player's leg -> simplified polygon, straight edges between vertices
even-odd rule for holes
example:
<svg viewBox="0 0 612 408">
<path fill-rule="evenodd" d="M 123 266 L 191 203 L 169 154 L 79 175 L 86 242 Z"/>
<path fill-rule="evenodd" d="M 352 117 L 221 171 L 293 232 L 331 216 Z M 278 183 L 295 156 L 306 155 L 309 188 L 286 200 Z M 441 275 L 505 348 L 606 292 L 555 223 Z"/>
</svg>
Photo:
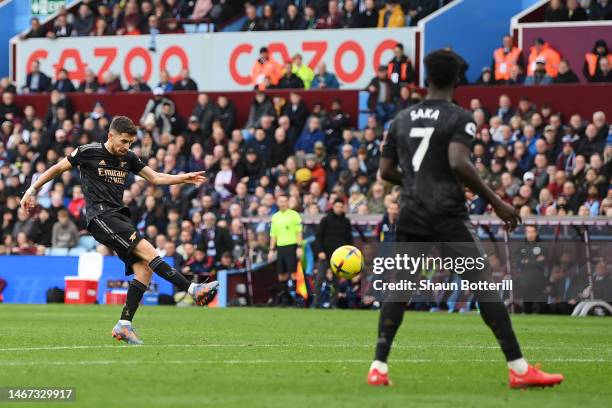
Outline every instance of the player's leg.
<svg viewBox="0 0 612 408">
<path fill-rule="evenodd" d="M 197 304 L 204 305 L 212 301 L 217 291 L 218 286 L 218 282 L 214 281 L 209 283 L 196 284 L 189 281 L 180 273 L 176 269 L 172 267 L 160 257 L 155 249 L 148 241 L 141 239 L 136 245 L 132 252 L 137 257 L 145 261 L 149 268 L 158 275 L 183 291 L 188 292 L 195 300 Z"/>
<path fill-rule="evenodd" d="M 377 343 L 376 346 L 375 358 L 371 365 L 368 377 L 368 384 L 373 385 L 391 385 L 388 375 L 388 371 L 387 360 L 396 334 L 403 320 L 404 313 L 407 303 L 403 301 L 388 301 L 382 303 L 379 318 Z M 410 235 L 398 231 L 396 237 L 396 242 L 426 242 L 430 239 L 424 236 Z"/>
<path fill-rule="evenodd" d="M 553 385 L 559 383 L 563 380 L 563 376 L 559 374 L 547 374 L 529 365 L 523 357 L 517 338 L 513 329 L 508 311 L 496 291 L 474 291 L 474 297 L 477 302 L 482 319 L 491 330 L 496 338 L 506 359 L 510 372 L 510 387 L 519 387 Z M 469 256 L 473 258 L 484 256 L 486 253 L 469 219 L 461 221 L 455 220 L 446 220 L 443 224 L 441 236 L 449 242 L 457 242 L 474 244 L 468 250 L 469 254 L 463 253 L 459 256 Z M 491 281 L 490 272 L 487 268 L 484 272 L 466 271 L 461 278 L 472 281 L 484 280 Z"/>
<path fill-rule="evenodd" d="M 127 342 L 129 344 L 143 344 L 131 327 L 132 322 L 141 300 L 148 287 L 151 280 L 152 271 L 144 260 L 133 264 L 131 266 L 135 276 L 129 285 L 126 301 L 121 313 L 120 319 L 112 331 L 112 336 L 118 340 Z"/>
</svg>

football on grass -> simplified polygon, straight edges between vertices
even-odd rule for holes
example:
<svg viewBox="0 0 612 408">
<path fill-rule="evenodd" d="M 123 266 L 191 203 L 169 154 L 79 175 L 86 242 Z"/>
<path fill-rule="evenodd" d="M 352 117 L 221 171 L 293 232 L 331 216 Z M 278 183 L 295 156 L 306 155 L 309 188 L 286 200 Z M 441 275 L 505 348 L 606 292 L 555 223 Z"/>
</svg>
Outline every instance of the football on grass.
<svg viewBox="0 0 612 408">
<path fill-rule="evenodd" d="M 334 274 L 341 278 L 350 279 L 354 277 L 360 273 L 363 267 L 363 257 L 361 251 L 356 247 L 349 245 L 345 245 L 336 249 L 333 253 L 330 260 L 330 266 Z"/>
</svg>

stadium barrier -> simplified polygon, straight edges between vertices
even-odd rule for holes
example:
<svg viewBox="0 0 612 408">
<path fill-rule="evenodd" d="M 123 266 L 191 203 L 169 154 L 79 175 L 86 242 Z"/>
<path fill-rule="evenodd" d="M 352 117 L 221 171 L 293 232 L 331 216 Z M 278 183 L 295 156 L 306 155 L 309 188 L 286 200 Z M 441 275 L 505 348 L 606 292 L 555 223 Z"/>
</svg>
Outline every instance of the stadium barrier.
<svg viewBox="0 0 612 408">
<path fill-rule="evenodd" d="M 46 303 L 46 291 L 53 288 L 65 288 L 65 277 L 77 275 L 79 260 L 79 256 L 34 256 L 23 255 L 19 256 L 0 256 L 0 277 L 6 281 L 6 287 L 3 293 L 5 303 L 28 303 L 37 304 Z M 97 304 L 105 304 L 105 296 L 110 282 L 122 281 L 127 279 L 124 273 L 124 264 L 116 256 L 105 256 L 103 261 L 102 274 L 98 282 Z M 173 286 L 164 280 L 154 276 L 152 281 L 156 284 L 160 294 L 173 294 Z M 172 258 L 165 258 L 166 262 L 173 264 Z"/>
<path fill-rule="evenodd" d="M 363 89 L 375 74 L 378 66 L 387 62 L 393 57 L 393 49 L 398 41 L 404 44 L 406 53 L 414 62 L 416 54 L 416 27 L 392 29 L 310 30 L 306 40 L 302 31 L 276 31 L 241 33 L 187 34 L 143 35 L 133 36 L 75 37 L 52 39 L 33 39 L 21 40 L 15 36 L 11 41 L 11 76 L 20 88 L 24 85 L 32 64 L 36 59 L 41 63 L 41 71 L 56 79 L 59 69 L 65 68 L 73 81 L 83 80 L 86 69 L 92 69 L 100 79 L 106 71 L 119 75 L 124 83 L 130 83 L 134 76 L 141 74 L 146 83 L 154 84 L 159 82 L 159 75 L 162 70 L 167 70 L 174 82 L 183 68 L 191 68 L 191 75 L 201 89 L 212 91 L 241 91 L 253 89 L 254 83 L 251 77 L 251 68 L 259 57 L 259 49 L 264 46 L 269 48 L 271 58 L 282 64 L 297 53 L 303 54 L 304 62 L 313 69 L 321 62 L 325 62 L 329 71 L 335 73 L 343 89 Z"/>
</svg>

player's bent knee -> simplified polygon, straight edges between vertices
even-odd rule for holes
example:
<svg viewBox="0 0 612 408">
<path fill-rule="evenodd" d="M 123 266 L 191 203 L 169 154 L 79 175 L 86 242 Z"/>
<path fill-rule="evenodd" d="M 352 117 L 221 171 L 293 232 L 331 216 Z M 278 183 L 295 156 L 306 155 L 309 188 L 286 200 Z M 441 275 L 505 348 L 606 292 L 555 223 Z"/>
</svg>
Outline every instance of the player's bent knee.
<svg viewBox="0 0 612 408">
<path fill-rule="evenodd" d="M 158 256 L 157 252 L 153 246 L 145 239 L 141 239 L 136 246 L 133 251 L 134 254 L 144 261 L 147 266 L 154 258 Z"/>
</svg>

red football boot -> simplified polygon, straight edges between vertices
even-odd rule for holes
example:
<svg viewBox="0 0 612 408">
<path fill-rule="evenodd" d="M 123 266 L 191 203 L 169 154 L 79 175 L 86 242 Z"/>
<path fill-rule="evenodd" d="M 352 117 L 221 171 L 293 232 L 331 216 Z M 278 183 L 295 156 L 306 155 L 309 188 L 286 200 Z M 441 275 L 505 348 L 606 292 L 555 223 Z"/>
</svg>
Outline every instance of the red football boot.
<svg viewBox="0 0 612 408">
<path fill-rule="evenodd" d="M 378 369 L 374 368 L 369 371 L 367 381 L 368 385 L 375 386 L 388 386 L 392 385 L 391 381 L 390 381 L 388 373 L 382 374 Z"/>
<path fill-rule="evenodd" d="M 564 376 L 561 374 L 551 374 L 544 372 L 539 369 L 539 364 L 534 365 L 536 366 L 529 365 L 527 372 L 522 375 L 520 375 L 511 369 L 509 369 L 509 384 L 510 388 L 548 387 L 559 384 L 564 380 Z"/>
</svg>

